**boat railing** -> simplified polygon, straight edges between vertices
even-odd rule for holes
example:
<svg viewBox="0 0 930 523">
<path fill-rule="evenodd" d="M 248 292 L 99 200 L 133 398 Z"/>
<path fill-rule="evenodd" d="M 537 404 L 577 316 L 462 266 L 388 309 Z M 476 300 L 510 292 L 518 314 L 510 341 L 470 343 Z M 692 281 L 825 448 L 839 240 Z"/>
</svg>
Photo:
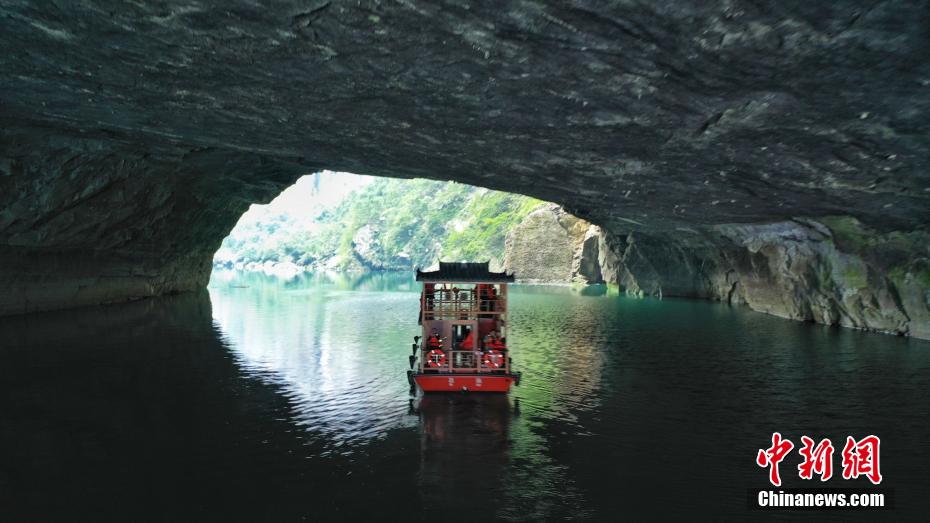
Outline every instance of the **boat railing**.
<svg viewBox="0 0 930 523">
<path fill-rule="evenodd" d="M 426 298 L 424 301 L 424 313 L 429 316 L 433 316 L 439 318 L 450 316 L 471 315 L 490 315 L 503 313 L 506 309 L 506 302 L 504 298 L 499 297 L 494 299 L 484 299 L 478 300 L 470 298 L 461 299 L 457 298 L 446 299 L 438 298 Z"/>
<path fill-rule="evenodd" d="M 450 354 L 452 367 L 456 369 L 474 369 L 478 366 L 479 360 L 479 353 L 469 350 L 467 351 L 451 351 Z"/>
<path fill-rule="evenodd" d="M 496 367 L 494 364 L 488 364 L 483 361 L 483 352 L 470 350 L 455 350 L 443 352 L 446 357 L 442 365 L 436 366 L 430 366 L 426 364 L 426 358 L 424 362 L 423 370 L 428 372 L 447 373 L 454 372 L 469 373 L 477 373 L 509 372 L 509 355 L 505 352 L 503 357 Z M 423 352 L 423 357 L 428 358 L 427 352 Z"/>
</svg>

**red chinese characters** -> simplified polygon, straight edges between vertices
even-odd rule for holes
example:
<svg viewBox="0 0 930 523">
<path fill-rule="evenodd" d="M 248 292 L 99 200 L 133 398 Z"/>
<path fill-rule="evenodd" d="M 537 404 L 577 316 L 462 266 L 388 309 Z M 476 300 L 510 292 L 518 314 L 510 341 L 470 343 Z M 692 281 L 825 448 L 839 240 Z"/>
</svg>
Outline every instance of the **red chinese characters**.
<svg viewBox="0 0 930 523">
<path fill-rule="evenodd" d="M 869 435 L 857 441 L 852 436 L 848 436 L 842 452 L 842 477 L 847 480 L 864 476 L 877 486 L 883 479 L 880 470 L 880 437 Z M 802 446 L 799 451 L 804 461 L 797 467 L 800 479 L 811 480 L 816 473 L 822 481 L 828 481 L 833 475 L 833 461 L 834 447 L 830 439 L 824 438 L 815 445 L 815 440 L 805 435 L 801 436 Z M 794 443 L 776 431 L 772 435 L 772 445 L 767 449 L 759 449 L 756 459 L 757 465 L 764 468 L 769 467 L 769 479 L 773 486 L 781 486 L 781 478 L 779 472 L 779 464 L 794 447 Z"/>
<path fill-rule="evenodd" d="M 825 438 L 820 441 L 815 448 L 814 445 L 814 440 L 805 435 L 801 438 L 803 445 L 799 452 L 804 457 L 804 461 L 798 466 L 799 476 L 803 479 L 812 479 L 814 473 L 820 475 L 821 481 L 826 481 L 832 477 L 833 473 L 832 461 L 834 448 L 830 440 Z"/>
<path fill-rule="evenodd" d="M 790 451 L 794 448 L 794 444 L 790 440 L 782 439 L 781 433 L 775 432 L 772 436 L 772 446 L 767 450 L 760 449 L 757 455 L 756 462 L 761 468 L 770 467 L 769 475 L 771 483 L 775 486 L 781 486 L 781 479 L 779 473 L 779 464 Z"/>
<path fill-rule="evenodd" d="M 857 441 L 849 435 L 841 455 L 843 467 L 842 475 L 844 479 L 854 479 L 862 475 L 866 476 L 873 484 L 879 484 L 882 480 L 879 455 L 880 437 L 870 435 Z"/>
</svg>

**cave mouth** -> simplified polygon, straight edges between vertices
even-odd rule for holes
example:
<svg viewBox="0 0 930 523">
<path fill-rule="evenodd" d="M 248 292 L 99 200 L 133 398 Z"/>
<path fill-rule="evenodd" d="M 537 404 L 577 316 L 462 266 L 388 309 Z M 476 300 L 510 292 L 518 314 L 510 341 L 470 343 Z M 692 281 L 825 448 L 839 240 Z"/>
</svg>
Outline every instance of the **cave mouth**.
<svg viewBox="0 0 930 523">
<path fill-rule="evenodd" d="M 289 278 L 305 272 L 412 271 L 436 266 L 439 261 L 488 261 L 492 270 L 511 270 L 522 280 L 537 283 L 601 283 L 594 236 L 589 234 L 585 251 L 585 235 L 596 227 L 553 204 L 527 196 L 448 181 L 375 177 L 342 172 L 322 171 L 303 176 L 267 204 L 251 204 L 222 242 L 212 258 L 213 270 L 258 272 Z"/>
<path fill-rule="evenodd" d="M 604 280 L 645 295 L 684 296 L 725 300 L 778 316 L 930 338 L 930 189 L 927 185 L 928 112 L 926 52 L 927 10 L 919 3 L 883 4 L 867 11 L 845 3 L 698 2 L 653 6 L 630 2 L 592 6 L 537 2 L 447 8 L 407 2 L 376 4 L 323 2 L 309 11 L 286 1 L 256 9 L 249 1 L 171 8 L 170 3 L 131 3 L 123 9 L 90 0 L 41 9 L 25 2 L 2 6 L 6 53 L 0 153 L 0 314 L 16 314 L 130 300 L 201 289 L 207 284 L 218 244 L 252 202 L 267 201 L 302 174 L 327 168 L 405 178 L 436 177 L 526 194 L 565 205 L 568 210 L 603 227 L 609 236 L 597 243 Z"/>
</svg>

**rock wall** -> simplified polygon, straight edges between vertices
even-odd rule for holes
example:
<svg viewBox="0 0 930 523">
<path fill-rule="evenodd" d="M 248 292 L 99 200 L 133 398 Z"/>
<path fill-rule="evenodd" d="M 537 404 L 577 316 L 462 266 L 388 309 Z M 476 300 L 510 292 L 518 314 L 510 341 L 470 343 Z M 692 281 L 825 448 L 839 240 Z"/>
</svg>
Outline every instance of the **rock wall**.
<svg viewBox="0 0 930 523">
<path fill-rule="evenodd" d="M 0 315 L 124 301 L 205 288 L 212 270 L 212 255 L 250 203 L 268 201 L 299 176 L 300 170 L 285 162 L 254 155 L 208 149 L 191 150 L 167 145 L 147 150 L 93 133 L 58 135 L 49 130 L 14 131 L 8 128 L 0 130 Z M 255 184 L 239 177 L 242 170 L 261 172 L 267 180 Z"/>
<path fill-rule="evenodd" d="M 639 296 L 677 296 L 705 298 L 746 305 L 754 310 L 786 318 L 924 338 L 930 338 L 930 235 L 923 232 L 879 234 L 850 217 L 832 217 L 819 220 L 797 220 L 761 225 L 721 225 L 706 229 L 683 229 L 667 235 L 604 235 L 600 237 L 600 266 L 606 280 L 617 283 L 622 291 Z"/>
<path fill-rule="evenodd" d="M 789 317 L 926 336 L 926 239 L 930 218 L 930 166 L 928 29 L 930 12 L 922 1 L 886 0 L 864 5 L 858 2 L 565 2 L 360 2 L 128 2 L 4 2 L 0 13 L 0 114 L 0 314 L 66 307 L 189 290 L 205 283 L 212 253 L 249 203 L 266 201 L 303 174 L 325 169 L 404 178 L 447 179 L 552 201 L 611 234 L 597 241 L 586 231 L 570 274 L 618 283 L 632 292 L 725 299 Z"/>
<path fill-rule="evenodd" d="M 533 212 L 509 232 L 505 244 L 504 269 L 515 273 L 520 283 L 566 283 L 571 282 L 602 283 L 598 254 L 599 250 L 600 228 L 566 212 L 558 206 L 549 204 Z"/>
<path fill-rule="evenodd" d="M 624 235 L 605 233 L 601 228 L 569 214 L 552 204 L 536 211 L 508 235 L 504 267 L 515 272 L 521 283 L 611 283 L 630 296 L 685 297 L 717 300 L 785 318 L 930 339 L 930 234 L 923 232 L 878 232 L 865 226 L 853 217 L 835 216 L 817 220 L 803 219 L 765 224 L 682 228 L 662 234 L 629 233 Z"/>
</svg>

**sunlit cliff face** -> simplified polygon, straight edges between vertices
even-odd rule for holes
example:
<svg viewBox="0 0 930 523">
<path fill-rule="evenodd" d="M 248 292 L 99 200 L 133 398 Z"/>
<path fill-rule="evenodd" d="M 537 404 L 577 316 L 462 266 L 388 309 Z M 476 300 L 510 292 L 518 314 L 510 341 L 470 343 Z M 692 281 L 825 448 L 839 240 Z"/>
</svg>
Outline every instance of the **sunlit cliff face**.
<svg viewBox="0 0 930 523">
<path fill-rule="evenodd" d="M 38 7 L 26 2 L 1 7 L 2 127 L 0 145 L 0 313 L 12 313 L 122 300 L 199 288 L 205 284 L 217 244 L 251 203 L 270 199 L 302 174 L 326 168 L 384 176 L 450 179 L 540 197 L 604 227 L 604 274 L 633 292 L 722 298 L 781 316 L 923 336 L 930 336 L 927 160 L 930 65 L 925 58 L 930 12 L 917 4 L 889 1 L 865 9 L 853 3 L 781 2 L 763 7 L 751 2 L 556 6 L 530 1 L 507 5 L 287 3 L 258 7 L 251 3 L 127 5 L 90 1 Z"/>
</svg>

